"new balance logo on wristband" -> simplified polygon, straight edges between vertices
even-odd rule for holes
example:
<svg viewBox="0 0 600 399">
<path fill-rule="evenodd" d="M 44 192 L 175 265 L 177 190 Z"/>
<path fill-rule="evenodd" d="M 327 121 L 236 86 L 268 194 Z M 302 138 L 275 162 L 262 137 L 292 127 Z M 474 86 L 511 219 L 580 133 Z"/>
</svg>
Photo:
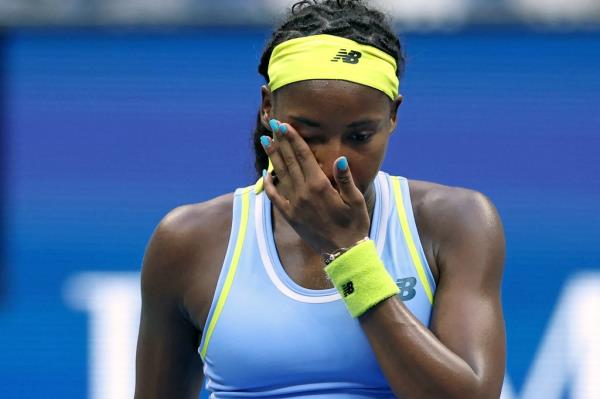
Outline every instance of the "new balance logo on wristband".
<svg viewBox="0 0 600 399">
<path fill-rule="evenodd" d="M 353 282 L 351 281 L 347 283 L 342 285 L 343 296 L 346 297 L 354 292 Z"/>
<path fill-rule="evenodd" d="M 345 49 L 340 49 L 336 55 L 331 61 L 332 62 L 337 62 L 340 60 L 345 63 L 353 64 L 357 64 L 362 55 L 362 53 L 354 50 L 349 51 L 349 52 Z"/>
<path fill-rule="evenodd" d="M 414 287 L 416 286 L 417 281 L 415 277 L 410 277 L 406 278 L 400 278 L 395 281 L 400 290 L 399 294 L 400 300 L 405 301 L 411 300 L 416 295 L 416 291 Z"/>
</svg>

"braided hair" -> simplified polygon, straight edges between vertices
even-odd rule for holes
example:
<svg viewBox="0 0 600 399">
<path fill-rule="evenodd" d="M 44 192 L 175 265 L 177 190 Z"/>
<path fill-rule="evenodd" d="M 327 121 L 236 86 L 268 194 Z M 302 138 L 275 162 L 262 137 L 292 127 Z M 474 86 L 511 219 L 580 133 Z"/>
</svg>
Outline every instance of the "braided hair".
<svg viewBox="0 0 600 399">
<path fill-rule="evenodd" d="M 387 21 L 385 14 L 377 10 L 367 7 L 363 0 L 304 0 L 296 3 L 292 6 L 291 11 L 283 22 L 272 34 L 261 57 L 258 71 L 269 83 L 268 69 L 269 61 L 274 48 L 279 44 L 290 39 L 321 34 L 328 34 L 350 39 L 362 44 L 375 47 L 389 54 L 396 60 L 398 78 L 404 70 L 405 61 L 399 39 Z M 271 134 L 262 124 L 259 110 L 252 139 L 255 155 L 255 168 L 258 177 L 262 174 L 262 170 L 268 167 L 268 158 L 264 151 L 260 142 L 260 136 Z"/>
</svg>

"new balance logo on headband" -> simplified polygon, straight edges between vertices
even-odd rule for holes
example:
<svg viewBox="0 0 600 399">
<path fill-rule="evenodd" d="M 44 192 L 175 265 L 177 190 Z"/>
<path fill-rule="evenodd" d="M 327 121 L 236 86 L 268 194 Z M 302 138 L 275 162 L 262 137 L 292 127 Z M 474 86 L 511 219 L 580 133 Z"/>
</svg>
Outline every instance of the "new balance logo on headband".
<svg viewBox="0 0 600 399">
<path fill-rule="evenodd" d="M 336 55 L 331 61 L 332 62 L 337 62 L 341 60 L 345 63 L 353 64 L 357 64 L 362 55 L 362 53 L 357 51 L 352 50 L 348 52 L 346 49 L 340 49 Z"/>
</svg>

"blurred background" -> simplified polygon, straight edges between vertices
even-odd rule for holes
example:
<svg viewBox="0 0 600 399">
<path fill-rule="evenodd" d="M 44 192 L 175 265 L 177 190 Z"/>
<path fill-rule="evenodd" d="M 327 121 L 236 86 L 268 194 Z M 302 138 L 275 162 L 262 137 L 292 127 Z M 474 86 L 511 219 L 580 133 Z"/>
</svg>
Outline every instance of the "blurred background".
<svg viewBox="0 0 600 399">
<path fill-rule="evenodd" d="M 164 213 L 180 204 L 203 201 L 255 181 L 250 137 L 260 97 L 257 67 L 266 37 L 292 1 L 197 0 L 0 0 L 0 154 L 2 239 L 0 249 L 0 398 L 64 398 L 117 399 L 133 397 L 134 355 L 139 315 L 139 269 L 147 240 Z M 393 174 L 472 188 L 486 193 L 499 209 L 506 230 L 507 252 L 503 297 L 508 338 L 507 374 L 503 399 L 600 398 L 600 0 L 382 0 L 372 2 L 388 11 L 404 43 L 408 61 L 400 89 L 405 99 L 383 169 Z"/>
</svg>

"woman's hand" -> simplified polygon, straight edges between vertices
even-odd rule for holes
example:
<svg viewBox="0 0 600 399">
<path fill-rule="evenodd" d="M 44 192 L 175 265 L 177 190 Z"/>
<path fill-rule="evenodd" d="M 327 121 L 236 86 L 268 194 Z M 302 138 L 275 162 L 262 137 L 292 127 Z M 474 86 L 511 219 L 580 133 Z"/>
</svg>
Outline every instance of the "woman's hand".
<svg viewBox="0 0 600 399">
<path fill-rule="evenodd" d="M 348 247 L 368 235 L 370 224 L 369 216 L 364 197 L 354 183 L 347 159 L 341 156 L 331 165 L 337 191 L 322 170 L 308 145 L 294 128 L 288 124 L 282 124 L 272 119 L 270 124 L 274 135 L 274 140 L 266 136 L 261 136 L 261 143 L 273 165 L 278 184 L 274 184 L 272 176 L 263 171 L 264 188 L 267 196 L 301 237 L 318 253 L 332 252 L 341 247 Z"/>
</svg>

